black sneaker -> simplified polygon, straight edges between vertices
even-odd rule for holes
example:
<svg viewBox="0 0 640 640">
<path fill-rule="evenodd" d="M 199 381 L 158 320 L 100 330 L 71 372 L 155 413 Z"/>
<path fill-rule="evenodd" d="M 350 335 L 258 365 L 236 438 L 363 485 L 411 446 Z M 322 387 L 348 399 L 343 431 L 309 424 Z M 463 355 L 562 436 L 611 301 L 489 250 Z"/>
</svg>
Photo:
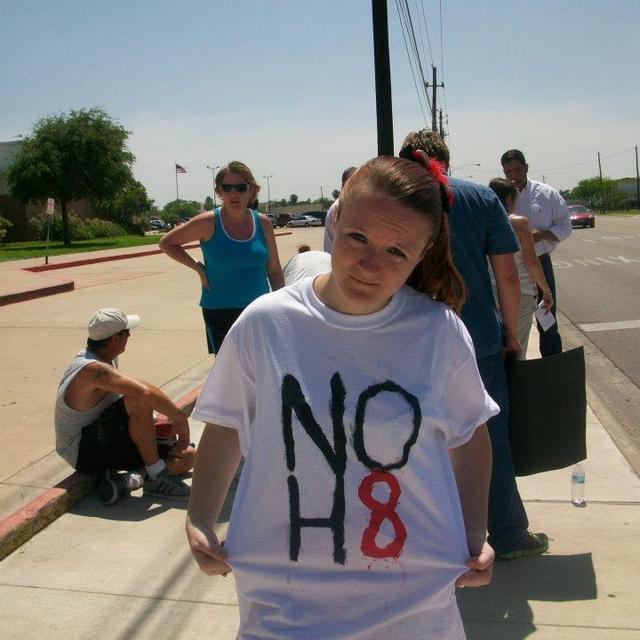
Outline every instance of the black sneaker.
<svg viewBox="0 0 640 640">
<path fill-rule="evenodd" d="M 158 498 L 184 502 L 188 501 L 190 493 L 190 487 L 181 480 L 178 476 L 170 474 L 166 468 L 153 480 L 148 477 L 145 479 L 143 493 L 147 496 Z"/>
<path fill-rule="evenodd" d="M 114 505 L 119 499 L 121 494 L 126 488 L 126 484 L 123 478 L 117 472 L 110 470 L 105 470 L 100 474 L 96 488 L 97 495 L 100 502 L 106 505 Z"/>
<path fill-rule="evenodd" d="M 524 543 L 518 548 L 505 553 L 496 554 L 496 559 L 501 560 L 510 560 L 534 556 L 541 555 L 547 551 L 549 547 L 549 539 L 547 535 L 543 533 L 535 533 L 527 532 L 527 537 Z"/>
</svg>

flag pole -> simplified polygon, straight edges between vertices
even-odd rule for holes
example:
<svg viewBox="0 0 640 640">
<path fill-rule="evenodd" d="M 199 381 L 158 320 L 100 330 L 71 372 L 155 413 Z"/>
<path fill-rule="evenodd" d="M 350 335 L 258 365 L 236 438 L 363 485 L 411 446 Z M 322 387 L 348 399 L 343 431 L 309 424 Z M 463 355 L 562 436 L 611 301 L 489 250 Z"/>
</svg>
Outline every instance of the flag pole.
<svg viewBox="0 0 640 640">
<path fill-rule="evenodd" d="M 176 185 L 176 200 L 179 200 L 178 179 L 177 163 L 174 160 L 174 166 Z"/>
</svg>

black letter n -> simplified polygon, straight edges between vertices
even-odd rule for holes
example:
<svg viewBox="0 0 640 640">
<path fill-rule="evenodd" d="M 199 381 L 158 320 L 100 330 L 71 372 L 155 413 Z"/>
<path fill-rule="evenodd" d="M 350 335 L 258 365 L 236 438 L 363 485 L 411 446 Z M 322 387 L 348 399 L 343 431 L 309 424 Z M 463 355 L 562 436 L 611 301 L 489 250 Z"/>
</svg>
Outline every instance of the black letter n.
<svg viewBox="0 0 640 640">
<path fill-rule="evenodd" d="M 295 445 L 292 428 L 292 412 L 295 412 L 297 418 L 310 438 L 320 450 L 336 477 L 332 511 L 329 518 L 303 518 L 300 514 L 300 495 L 298 482 L 293 472 L 288 476 L 288 485 L 290 509 L 290 558 L 293 562 L 298 560 L 301 542 L 301 527 L 330 528 L 333 534 L 333 558 L 336 563 L 344 564 L 346 556 L 344 545 L 344 522 L 345 510 L 344 477 L 346 466 L 346 437 L 343 423 L 345 391 L 339 374 L 335 373 L 331 380 L 331 412 L 333 427 L 334 449 L 330 444 L 314 417 L 311 409 L 305 399 L 298 381 L 292 374 L 285 375 L 282 384 L 282 423 L 287 467 L 291 473 L 295 468 Z"/>
</svg>

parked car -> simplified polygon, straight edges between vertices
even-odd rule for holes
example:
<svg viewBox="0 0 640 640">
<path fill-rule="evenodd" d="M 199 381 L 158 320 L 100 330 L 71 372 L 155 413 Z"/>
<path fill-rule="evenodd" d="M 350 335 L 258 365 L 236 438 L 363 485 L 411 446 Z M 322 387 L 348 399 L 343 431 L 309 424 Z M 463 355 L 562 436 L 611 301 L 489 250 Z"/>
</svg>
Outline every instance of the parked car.
<svg viewBox="0 0 640 640">
<path fill-rule="evenodd" d="M 149 224 L 153 230 L 164 230 L 167 226 L 165 222 L 161 220 L 156 218 L 153 218 L 149 220 Z"/>
<path fill-rule="evenodd" d="M 570 205 L 568 207 L 570 214 L 572 228 L 580 227 L 587 228 L 585 227 L 595 228 L 595 214 L 589 209 L 582 205 Z"/>
<path fill-rule="evenodd" d="M 271 214 L 267 214 L 267 216 L 269 219 L 271 223 L 273 228 L 276 228 L 278 225 L 278 221 L 275 215 Z"/>
<path fill-rule="evenodd" d="M 287 224 L 287 227 L 303 227 L 318 226 L 322 226 L 321 220 L 310 215 L 305 214 L 295 219 L 290 220 Z"/>
<path fill-rule="evenodd" d="M 311 216 L 320 220 L 322 226 L 325 226 L 325 221 L 327 213 L 327 211 L 310 211 L 303 215 L 310 216 Z"/>
<path fill-rule="evenodd" d="M 277 226 L 280 227 L 286 227 L 288 222 L 292 219 L 291 215 L 285 213 L 281 213 L 276 216 Z"/>
</svg>

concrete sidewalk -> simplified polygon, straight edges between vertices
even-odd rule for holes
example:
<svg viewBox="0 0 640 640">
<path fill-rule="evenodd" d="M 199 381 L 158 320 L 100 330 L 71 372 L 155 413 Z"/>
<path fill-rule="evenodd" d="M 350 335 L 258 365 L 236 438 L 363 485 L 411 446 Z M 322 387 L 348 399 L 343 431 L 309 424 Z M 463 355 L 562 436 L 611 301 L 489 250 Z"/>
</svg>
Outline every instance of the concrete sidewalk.
<svg viewBox="0 0 640 640">
<path fill-rule="evenodd" d="M 106 640 L 182 638 L 232 640 L 237 630 L 238 612 L 232 577 L 207 577 L 199 572 L 186 546 L 183 509 L 157 504 L 137 492 L 112 507 L 102 506 L 92 494 L 0 563 L 0 590 L 5 612 L 0 623 L 0 635 L 28 640 L 45 637 L 71 640 L 98 636 Z M 588 412 L 587 508 L 579 509 L 569 504 L 570 474 L 569 468 L 518 480 L 533 528 L 550 534 L 551 551 L 543 557 L 497 564 L 493 585 L 485 588 L 459 591 L 459 600 L 469 640 L 518 640 L 530 637 L 542 640 L 628 640 L 640 638 L 640 615 L 637 604 L 640 587 L 640 567 L 636 538 L 640 520 L 640 482 L 593 413 Z M 192 431 L 197 436 L 203 425 L 192 422 Z M 219 526 L 223 536 L 226 516 Z"/>
<path fill-rule="evenodd" d="M 80 639 L 98 637 L 106 640 L 183 638 L 234 639 L 238 621 L 233 576 L 209 578 L 200 573 L 189 553 L 184 532 L 184 509 L 153 502 L 139 492 L 109 508 L 90 495 L 0 562 L 0 593 L 3 603 L 0 637 Z M 590 408 L 588 414 L 587 508 L 579 509 L 570 505 L 570 469 L 518 479 L 533 531 L 545 531 L 551 538 L 550 552 L 543 557 L 497 564 L 493 585 L 482 589 L 459 591 L 459 600 L 469 640 L 518 640 L 531 637 L 542 640 L 627 640 L 640 638 L 638 530 L 640 525 L 640 480 Z M 48 420 L 36 437 L 52 431 L 50 378 L 55 381 L 68 358 L 64 357 L 85 332 L 83 312 L 106 294 L 115 297 L 114 304 L 144 316 L 136 341 L 123 357 L 123 370 L 132 372 L 151 368 L 160 383 L 172 379 L 170 394 L 175 398 L 205 374 L 209 365 L 202 353 L 200 320 L 193 312 L 193 292 L 183 270 L 167 270 L 167 258 L 150 257 L 112 273 L 114 281 L 102 282 L 106 273 L 88 265 L 77 270 L 85 285 L 75 292 L 8 306 L 9 320 L 0 320 L 8 352 L 29 349 L 23 329 L 30 335 L 35 354 L 56 339 L 64 343 L 64 349 L 42 352 L 57 362 L 42 380 L 22 369 L 48 403 L 46 413 L 19 397 L 20 408 L 15 417 L 31 410 L 32 420 Z M 36 485 L 36 466 L 22 450 L 32 425 L 24 421 L 9 440 L 17 472 L 2 482 L 3 490 L 22 474 L 25 486 Z M 317 230 L 297 230 L 293 237 L 278 242 L 283 264 L 299 242 L 322 236 Z M 47 454 L 40 458 L 40 485 L 52 483 L 47 471 L 57 462 L 49 441 Z M 152 306 L 162 281 L 164 294 L 176 308 L 170 312 Z M 128 272 L 133 292 L 125 295 L 119 288 Z M 165 360 L 181 360 L 184 346 L 192 366 Z M 192 433 L 197 441 L 203 425 L 192 421 Z M 166 332 L 177 337 L 167 350 Z M 227 509 L 220 525 L 222 536 L 226 525 Z M 62 314 L 59 324 L 44 321 Z M 0 416 L 13 407 L 0 404 Z M 174 372 L 186 372 L 181 382 Z"/>
</svg>

